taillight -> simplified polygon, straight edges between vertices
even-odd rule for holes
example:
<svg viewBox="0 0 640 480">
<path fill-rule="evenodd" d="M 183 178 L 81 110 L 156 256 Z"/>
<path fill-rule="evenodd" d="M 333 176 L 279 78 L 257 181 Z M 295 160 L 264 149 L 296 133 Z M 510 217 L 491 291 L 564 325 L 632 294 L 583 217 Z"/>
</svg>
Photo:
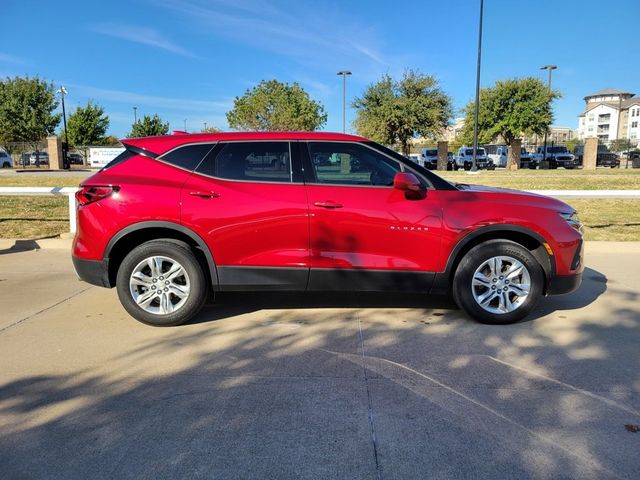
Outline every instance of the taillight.
<svg viewBox="0 0 640 480">
<path fill-rule="evenodd" d="M 115 186 L 85 186 L 76 192 L 75 196 L 78 204 L 82 206 L 105 198 L 111 195 L 119 190 L 119 187 Z"/>
</svg>

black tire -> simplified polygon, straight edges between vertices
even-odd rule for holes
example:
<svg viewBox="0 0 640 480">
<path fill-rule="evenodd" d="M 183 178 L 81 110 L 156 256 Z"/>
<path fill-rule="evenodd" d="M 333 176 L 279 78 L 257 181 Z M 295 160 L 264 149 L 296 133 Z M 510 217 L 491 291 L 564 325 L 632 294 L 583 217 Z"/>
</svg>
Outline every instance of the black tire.
<svg viewBox="0 0 640 480">
<path fill-rule="evenodd" d="M 543 293 L 544 277 L 542 268 L 530 251 L 519 244 L 508 240 L 491 240 L 473 247 L 463 258 L 458 265 L 453 280 L 453 292 L 454 298 L 459 307 L 463 310 L 472 318 L 482 323 L 493 324 L 507 324 L 516 322 L 526 317 L 535 307 Z M 472 279 L 475 272 L 485 261 L 496 256 L 508 256 L 520 261 L 527 268 L 530 278 L 530 287 L 529 294 L 521 305 L 512 312 L 504 313 L 492 313 L 481 307 L 475 299 L 472 290 Z"/>
<path fill-rule="evenodd" d="M 175 326 L 187 322 L 199 312 L 208 298 L 208 288 L 207 279 L 201 265 L 190 248 L 186 243 L 172 239 L 159 239 L 144 243 L 133 249 L 124 259 L 120 265 L 117 273 L 116 286 L 120 302 L 128 313 L 137 320 L 148 325 L 157 326 Z M 184 269 L 188 275 L 190 287 L 189 295 L 181 306 L 176 310 L 168 314 L 150 313 L 139 306 L 135 301 L 130 290 L 129 284 L 131 275 L 138 264 L 147 258 L 154 256 L 163 256 L 178 262 Z"/>
</svg>

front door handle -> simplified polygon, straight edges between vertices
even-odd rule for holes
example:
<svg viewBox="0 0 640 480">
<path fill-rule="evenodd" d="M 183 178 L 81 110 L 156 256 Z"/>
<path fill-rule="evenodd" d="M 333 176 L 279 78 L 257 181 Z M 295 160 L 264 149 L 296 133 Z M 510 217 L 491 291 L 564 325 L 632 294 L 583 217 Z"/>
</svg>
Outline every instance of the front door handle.
<svg viewBox="0 0 640 480">
<path fill-rule="evenodd" d="M 314 206 L 330 209 L 341 208 L 343 207 L 343 205 L 331 200 L 325 200 L 327 201 L 319 202 L 319 201 L 314 203 Z"/>
<path fill-rule="evenodd" d="M 208 192 L 198 191 L 193 191 L 188 193 L 191 194 L 189 195 L 196 196 L 202 198 L 217 198 L 221 196 L 216 192 L 212 191 Z"/>
</svg>

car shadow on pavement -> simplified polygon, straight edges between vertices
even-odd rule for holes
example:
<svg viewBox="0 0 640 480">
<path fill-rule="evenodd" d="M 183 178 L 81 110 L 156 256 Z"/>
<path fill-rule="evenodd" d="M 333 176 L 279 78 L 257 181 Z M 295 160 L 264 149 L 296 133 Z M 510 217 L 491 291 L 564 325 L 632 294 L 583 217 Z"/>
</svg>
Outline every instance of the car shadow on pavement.
<svg viewBox="0 0 640 480">
<path fill-rule="evenodd" d="M 427 310 L 444 311 L 438 315 L 442 315 L 448 310 L 459 310 L 452 297 L 444 295 L 435 295 L 431 296 L 419 294 L 366 292 L 351 293 L 333 292 L 271 292 L 249 293 L 228 292 L 217 294 L 214 302 L 206 306 L 201 313 L 188 324 L 204 323 L 242 315 L 262 310 L 284 309 L 288 310 L 334 308 L 417 308 Z"/>
<path fill-rule="evenodd" d="M 9 254 L 20 252 L 30 251 L 40 249 L 40 247 L 36 240 L 30 239 L 25 240 L 16 240 L 14 244 L 10 248 L 0 249 L 0 255 Z"/>
<path fill-rule="evenodd" d="M 437 316 L 454 313 L 459 316 L 463 315 L 453 299 L 450 295 L 425 295 L 421 294 L 366 292 L 351 293 L 335 292 L 271 292 L 249 293 L 228 292 L 216 294 L 215 301 L 206 306 L 201 313 L 188 323 L 197 324 L 226 319 L 262 310 L 282 309 L 287 310 L 333 308 L 404 308 L 421 309 L 426 313 Z M 534 311 L 519 323 L 529 322 L 557 311 L 581 309 L 592 303 L 607 290 L 607 277 L 599 272 L 587 267 L 583 274 L 583 279 L 579 288 L 570 294 L 542 298 Z"/>
</svg>

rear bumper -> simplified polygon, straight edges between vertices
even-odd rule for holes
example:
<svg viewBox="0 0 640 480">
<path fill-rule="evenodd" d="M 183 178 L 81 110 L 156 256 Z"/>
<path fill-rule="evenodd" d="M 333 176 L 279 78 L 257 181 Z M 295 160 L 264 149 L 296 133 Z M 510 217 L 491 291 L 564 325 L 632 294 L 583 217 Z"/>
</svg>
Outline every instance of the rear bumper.
<svg viewBox="0 0 640 480">
<path fill-rule="evenodd" d="M 79 279 L 93 285 L 110 288 L 112 287 L 109 277 L 108 260 L 87 260 L 74 256 L 72 257 L 74 268 Z"/>
<path fill-rule="evenodd" d="M 558 275 L 552 276 L 549 280 L 547 291 L 547 295 L 559 295 L 573 292 L 579 288 L 582 278 L 582 273 L 571 275 Z"/>
</svg>

